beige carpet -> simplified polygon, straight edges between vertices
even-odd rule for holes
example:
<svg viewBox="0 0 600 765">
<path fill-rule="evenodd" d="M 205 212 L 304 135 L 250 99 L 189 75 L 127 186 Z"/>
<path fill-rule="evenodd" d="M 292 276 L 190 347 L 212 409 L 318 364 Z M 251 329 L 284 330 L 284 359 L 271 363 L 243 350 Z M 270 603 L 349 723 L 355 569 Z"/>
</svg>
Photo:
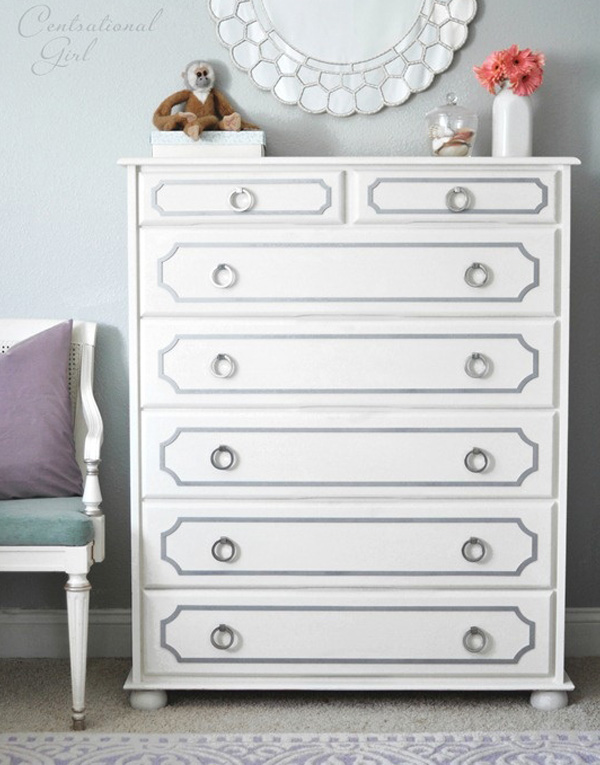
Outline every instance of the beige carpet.
<svg viewBox="0 0 600 765">
<path fill-rule="evenodd" d="M 169 706 L 157 712 L 132 711 L 122 686 L 129 669 L 129 661 L 116 659 L 93 659 L 88 663 L 88 732 L 118 732 L 259 733 L 304 732 L 402 733 L 464 731 L 600 730 L 600 662 L 598 658 L 568 660 L 567 669 L 577 688 L 570 696 L 570 707 L 556 712 L 541 712 L 530 708 L 526 693 L 409 693 L 209 692 L 171 692 Z M 15 660 L 0 660 L 0 732 L 68 730 L 70 697 L 68 662 L 60 660 Z"/>
</svg>

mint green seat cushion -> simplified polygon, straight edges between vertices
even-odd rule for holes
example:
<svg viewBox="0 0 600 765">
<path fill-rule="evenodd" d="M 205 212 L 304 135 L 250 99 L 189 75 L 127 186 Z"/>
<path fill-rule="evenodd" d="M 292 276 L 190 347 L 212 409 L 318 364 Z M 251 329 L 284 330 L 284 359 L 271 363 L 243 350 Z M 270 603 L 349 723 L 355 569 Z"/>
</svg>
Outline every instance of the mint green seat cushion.
<svg viewBox="0 0 600 765">
<path fill-rule="evenodd" d="M 84 507 L 81 497 L 67 497 L 65 498 L 43 498 L 8 500 L 0 501 L 0 546 L 84 546 L 93 540 L 93 522 L 84 512 Z"/>
</svg>

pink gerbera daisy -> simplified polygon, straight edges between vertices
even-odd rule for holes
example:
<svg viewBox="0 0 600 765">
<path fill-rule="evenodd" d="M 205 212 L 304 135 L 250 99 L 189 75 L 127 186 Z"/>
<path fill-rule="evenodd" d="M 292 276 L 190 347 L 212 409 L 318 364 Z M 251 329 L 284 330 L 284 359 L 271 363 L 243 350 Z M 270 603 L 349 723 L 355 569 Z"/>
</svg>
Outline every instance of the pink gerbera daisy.
<svg viewBox="0 0 600 765">
<path fill-rule="evenodd" d="M 489 67 L 482 66 L 480 67 L 474 66 L 473 70 L 480 84 L 488 90 L 491 94 L 495 94 L 496 80 L 492 71 Z"/>
<path fill-rule="evenodd" d="M 516 78 L 532 69 L 534 66 L 539 65 L 537 57 L 529 47 L 520 51 L 517 45 L 513 45 L 504 52 L 504 68 L 509 79 Z"/>
<path fill-rule="evenodd" d="M 531 95 L 542 84 L 545 61 L 545 56 L 541 52 L 526 48 L 522 50 L 515 44 L 506 49 L 494 52 L 488 56 L 480 67 L 474 66 L 473 70 L 478 80 L 491 94 L 495 95 L 499 88 L 510 87 L 517 95 Z"/>
<path fill-rule="evenodd" d="M 473 70 L 478 80 L 491 94 L 495 94 L 496 90 L 496 86 L 504 80 L 506 76 L 504 65 L 504 57 L 502 51 L 497 51 L 489 55 L 483 63 L 481 67 L 473 67 Z"/>
<path fill-rule="evenodd" d="M 515 94 L 521 96 L 528 96 L 535 92 L 543 82 L 543 70 L 538 66 L 533 66 L 530 70 L 523 71 L 510 79 L 512 89 Z"/>
<path fill-rule="evenodd" d="M 545 66 L 546 60 L 545 61 L 545 56 L 542 52 L 537 51 L 532 54 L 536 65 L 540 67 L 542 70 Z"/>
<path fill-rule="evenodd" d="M 502 51 L 496 51 L 488 56 L 483 65 L 488 67 L 493 72 L 494 76 L 501 80 L 505 73 L 505 59 Z"/>
</svg>

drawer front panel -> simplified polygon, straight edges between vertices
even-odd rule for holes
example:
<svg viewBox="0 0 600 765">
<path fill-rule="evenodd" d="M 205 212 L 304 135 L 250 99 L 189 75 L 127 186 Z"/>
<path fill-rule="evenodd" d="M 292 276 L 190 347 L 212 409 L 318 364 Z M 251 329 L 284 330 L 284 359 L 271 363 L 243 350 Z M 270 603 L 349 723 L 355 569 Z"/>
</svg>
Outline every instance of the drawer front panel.
<svg viewBox="0 0 600 765">
<path fill-rule="evenodd" d="M 298 173 L 291 175 L 271 173 L 265 174 L 204 173 L 200 174 L 163 171 L 147 171 L 140 175 L 140 223 L 184 223 L 223 222 L 225 217 L 250 222 L 338 223 L 342 221 L 342 172 Z"/>
<path fill-rule="evenodd" d="M 260 321 L 254 320 L 204 321 L 145 319 L 141 322 L 142 402 L 146 406 L 207 404 L 216 406 L 243 403 L 277 406 L 297 403 L 400 403 L 404 406 L 553 406 L 554 330 L 553 321 L 481 321 L 476 332 L 464 322 L 378 322 Z"/>
<path fill-rule="evenodd" d="M 503 585 L 512 587 L 551 586 L 551 562 L 553 510 L 551 505 L 490 506 L 489 502 L 454 514 L 442 506 L 424 509 L 418 505 L 387 507 L 387 515 L 373 513 L 368 503 L 350 517 L 335 517 L 330 506 L 310 505 L 311 517 L 293 503 L 276 503 L 270 514 L 259 510 L 254 517 L 216 517 L 206 508 L 197 506 L 186 509 L 148 502 L 142 515 L 145 586 L 191 587 L 204 585 L 230 587 L 242 584 L 276 586 L 362 585 L 416 587 L 463 587 Z M 348 514 L 347 507 L 332 508 Z M 218 505 L 211 512 L 222 512 Z"/>
<path fill-rule="evenodd" d="M 551 496 L 553 490 L 552 465 L 554 417 L 551 413 L 433 413 L 425 418 L 422 413 L 360 413 L 338 414 L 207 410 L 203 412 L 149 410 L 142 417 L 142 442 L 145 446 L 142 462 L 142 483 L 145 496 L 214 496 L 271 493 L 282 496 L 334 494 L 342 489 L 355 493 L 458 496 Z"/>
<path fill-rule="evenodd" d="M 511 172 L 501 176 L 497 171 L 459 172 L 455 169 L 444 173 L 426 172 L 401 173 L 372 170 L 355 173 L 353 177 L 358 197 L 356 221 L 361 222 L 393 222 L 421 216 L 429 220 L 493 220 L 511 222 L 522 221 L 552 222 L 557 220 L 555 185 L 556 173 L 551 171 Z"/>
<path fill-rule="evenodd" d="M 487 592 L 447 593 L 442 596 L 431 593 L 378 593 L 367 596 L 341 591 L 335 593 L 292 591 L 262 593 L 255 591 L 170 591 L 145 593 L 146 672 L 178 674 L 204 673 L 373 674 L 396 671 L 405 674 L 546 674 L 550 671 L 549 622 L 552 609 L 551 593 L 493 593 Z"/>
<path fill-rule="evenodd" d="M 489 230 L 464 231 L 396 230 L 390 236 L 376 229 L 367 235 L 356 229 L 353 241 L 330 236 L 301 236 L 302 231 L 260 232 L 244 231 L 243 241 L 237 241 L 231 230 L 204 232 L 202 239 L 190 229 L 141 231 L 141 313 L 196 313 L 220 311 L 291 313 L 313 311 L 334 313 L 344 311 L 372 313 L 374 309 L 412 314 L 425 313 L 552 314 L 554 310 L 556 230 L 550 229 L 536 230 L 524 227 L 491 234 Z"/>
</svg>

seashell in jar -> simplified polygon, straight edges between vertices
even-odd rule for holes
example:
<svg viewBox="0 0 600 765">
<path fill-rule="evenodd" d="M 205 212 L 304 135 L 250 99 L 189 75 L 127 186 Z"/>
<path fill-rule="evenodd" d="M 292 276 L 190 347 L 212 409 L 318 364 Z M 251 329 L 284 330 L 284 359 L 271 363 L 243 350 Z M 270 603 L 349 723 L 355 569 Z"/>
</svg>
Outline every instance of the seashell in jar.
<svg viewBox="0 0 600 765">
<path fill-rule="evenodd" d="M 444 138 L 436 138 L 432 139 L 432 149 L 435 154 L 439 153 L 440 149 L 443 148 L 450 139 L 446 137 Z"/>
<path fill-rule="evenodd" d="M 454 132 L 450 128 L 439 125 L 433 125 L 429 127 L 429 137 L 432 141 L 435 140 L 444 139 L 446 140 L 454 136 Z"/>
<path fill-rule="evenodd" d="M 454 133 L 454 139 L 461 140 L 465 142 L 470 143 L 474 136 L 474 131 L 470 129 L 460 129 Z"/>
<path fill-rule="evenodd" d="M 455 138 L 449 141 L 448 141 L 435 152 L 439 156 L 453 156 L 458 157 L 463 156 L 467 156 L 470 150 L 470 145 L 466 142 Z"/>
</svg>

